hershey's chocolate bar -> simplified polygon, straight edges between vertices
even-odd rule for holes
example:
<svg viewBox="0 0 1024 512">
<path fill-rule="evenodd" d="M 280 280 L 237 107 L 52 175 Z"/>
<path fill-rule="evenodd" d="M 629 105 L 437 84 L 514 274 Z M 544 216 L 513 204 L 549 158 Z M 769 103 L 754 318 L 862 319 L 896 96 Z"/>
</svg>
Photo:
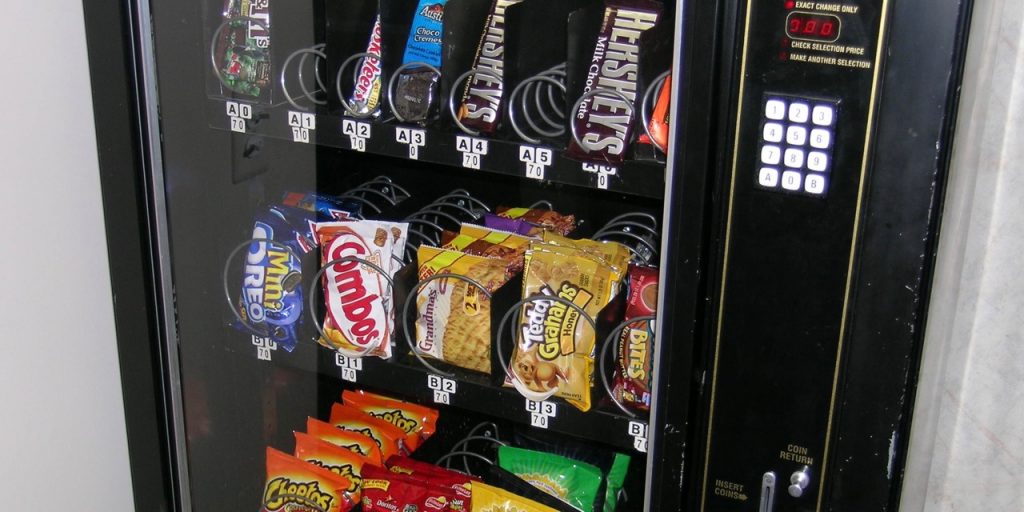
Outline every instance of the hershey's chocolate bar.
<svg viewBox="0 0 1024 512">
<path fill-rule="evenodd" d="M 458 113 L 459 119 L 466 127 L 477 130 L 484 134 L 493 134 L 497 129 L 500 118 L 503 83 L 485 74 L 475 74 L 467 79 Z M 504 74 L 504 56 L 505 10 L 510 6 L 518 3 L 523 0 L 495 0 L 486 21 L 484 31 L 474 59 L 474 68 L 502 78 Z"/>
</svg>

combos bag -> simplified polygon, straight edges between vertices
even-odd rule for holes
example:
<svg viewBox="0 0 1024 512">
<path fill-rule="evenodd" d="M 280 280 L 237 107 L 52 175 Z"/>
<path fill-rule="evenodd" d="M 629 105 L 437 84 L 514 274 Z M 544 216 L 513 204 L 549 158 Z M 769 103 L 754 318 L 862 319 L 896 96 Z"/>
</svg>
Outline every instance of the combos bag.
<svg viewBox="0 0 1024 512">
<path fill-rule="evenodd" d="M 474 481 L 472 485 L 472 512 L 559 512 L 555 509 L 535 502 L 502 489 Z"/>
<path fill-rule="evenodd" d="M 386 278 L 391 277 L 401 268 L 399 262 L 407 234 L 407 224 L 369 221 L 320 223 L 315 226 L 322 253 L 322 265 L 341 258 L 350 257 L 369 262 L 383 269 L 388 275 L 383 275 L 375 269 L 356 260 L 333 263 L 324 273 L 322 281 L 326 308 L 323 330 L 325 335 L 319 342 L 351 358 L 370 355 L 386 358 L 391 357 L 391 337 L 395 327 L 392 291 Z"/>
<path fill-rule="evenodd" d="M 603 475 L 598 468 L 589 464 L 557 455 L 507 446 L 502 446 L 498 448 L 499 466 L 521 478 L 542 491 L 563 501 L 584 512 L 600 512 L 604 497 L 602 491 Z"/>
<path fill-rule="evenodd" d="M 357 502 L 353 501 L 347 490 L 352 487 L 352 482 L 344 477 L 271 448 L 267 448 L 266 455 L 267 478 L 262 497 L 261 512 L 344 512 L 352 509 Z"/>
<path fill-rule="evenodd" d="M 455 497 L 451 489 L 414 476 L 404 475 L 380 468 L 369 466 L 364 469 L 362 505 L 364 512 L 443 512 L 461 510 L 452 507 Z"/>
<path fill-rule="evenodd" d="M 271 96 L 272 74 L 270 44 L 270 0 L 226 0 L 223 12 L 224 27 L 221 31 L 215 46 L 213 58 L 217 73 L 222 86 L 230 91 L 252 97 L 262 102 L 270 102 Z"/>
<path fill-rule="evenodd" d="M 618 165 L 624 161 L 628 147 L 633 135 L 633 124 L 636 117 L 640 46 L 641 34 L 656 26 L 663 4 L 650 0 L 606 0 L 604 17 L 593 53 L 591 70 L 587 77 L 584 95 L 595 89 L 615 91 L 621 94 L 628 102 L 618 95 L 598 94 L 586 98 L 572 115 L 572 122 L 583 146 L 572 140 L 567 151 L 567 155 L 580 160 L 603 164 Z"/>
<path fill-rule="evenodd" d="M 359 433 L 372 439 L 380 449 L 384 461 L 396 454 L 408 454 L 409 452 L 405 444 L 406 433 L 401 429 L 382 419 L 376 418 L 354 407 L 336 403 L 332 406 L 329 422 L 334 426 L 341 429 Z"/>
<path fill-rule="evenodd" d="M 342 394 L 344 404 L 359 409 L 373 417 L 381 419 L 399 428 L 406 434 L 405 442 L 411 452 L 416 450 L 422 442 L 429 438 L 435 431 L 438 414 L 436 410 L 427 407 L 398 400 L 362 391 L 345 390 Z"/>
<path fill-rule="evenodd" d="M 647 411 L 650 407 L 652 375 L 652 358 L 654 347 L 655 321 L 640 321 L 628 324 L 623 330 L 618 340 L 617 365 L 614 377 L 613 397 L 621 403 L 636 410 Z M 632 267 L 629 271 L 629 293 L 625 316 L 626 321 L 634 318 L 654 315 L 657 307 L 659 274 L 657 269 L 649 267 Z"/>
<path fill-rule="evenodd" d="M 311 417 L 307 419 L 306 430 L 309 435 L 334 445 L 353 452 L 366 458 L 371 464 L 378 465 L 384 464 L 381 451 L 376 442 L 371 438 L 363 434 L 342 429 Z"/>
<path fill-rule="evenodd" d="M 312 464 L 328 470 L 349 480 L 352 484 L 346 490 L 353 501 L 358 503 L 362 466 L 375 463 L 370 458 L 332 444 L 305 433 L 295 432 L 295 457 Z"/>
<path fill-rule="evenodd" d="M 464 368 L 489 374 L 491 370 L 490 299 L 476 286 L 464 280 L 452 278 L 433 279 L 423 286 L 416 298 L 418 317 L 416 321 L 416 349 L 422 354 Z M 426 279 L 436 274 L 446 273 L 464 276 L 482 284 L 488 292 L 493 292 L 506 282 L 508 264 L 504 260 L 473 255 L 421 245 L 417 253 L 420 280 Z"/>
</svg>

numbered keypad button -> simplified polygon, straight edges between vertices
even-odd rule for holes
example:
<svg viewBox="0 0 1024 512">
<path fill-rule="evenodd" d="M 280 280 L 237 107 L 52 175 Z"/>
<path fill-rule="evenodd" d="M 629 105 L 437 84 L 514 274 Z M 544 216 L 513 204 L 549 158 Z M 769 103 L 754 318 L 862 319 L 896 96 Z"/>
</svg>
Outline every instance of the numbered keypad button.
<svg viewBox="0 0 1024 512">
<path fill-rule="evenodd" d="M 808 104 L 803 102 L 793 102 L 789 107 L 789 120 L 794 123 L 807 123 L 810 113 L 810 108 Z"/>
<path fill-rule="evenodd" d="M 778 169 L 766 167 L 760 169 L 758 177 L 758 182 L 762 187 L 769 188 L 774 188 L 778 186 L 779 178 L 779 173 Z"/>
<path fill-rule="evenodd" d="M 813 151 L 808 154 L 807 161 L 807 166 L 811 171 L 824 172 L 828 170 L 828 155 L 822 152 L 817 151 Z"/>
<path fill-rule="evenodd" d="M 805 157 L 805 153 L 801 149 L 790 148 L 785 150 L 785 166 L 798 169 L 803 167 Z"/>
<path fill-rule="evenodd" d="M 828 105 L 818 105 L 813 108 L 812 115 L 812 123 L 818 126 L 831 126 L 833 122 L 835 114 L 835 108 Z"/>
<path fill-rule="evenodd" d="M 800 191 L 803 180 L 803 177 L 799 171 L 787 170 L 782 175 L 781 180 L 782 188 L 791 191 Z"/>
<path fill-rule="evenodd" d="M 777 143 L 782 142 L 784 130 L 782 125 L 778 123 L 770 123 L 765 123 L 763 131 L 763 139 L 768 142 Z"/>
<path fill-rule="evenodd" d="M 786 103 L 784 101 L 777 99 L 771 99 L 766 102 L 765 111 L 765 116 L 771 120 L 783 120 L 785 117 L 787 109 Z"/>
<path fill-rule="evenodd" d="M 815 148 L 822 149 L 828 149 L 831 145 L 831 134 L 828 130 L 822 129 L 815 129 L 811 131 L 810 138 L 810 145 Z"/>
<path fill-rule="evenodd" d="M 786 136 L 787 144 L 794 146 L 802 146 L 806 144 L 807 138 L 807 129 L 800 126 L 791 126 L 787 129 Z"/>
<path fill-rule="evenodd" d="M 824 176 L 813 174 L 809 174 L 805 180 L 804 189 L 807 193 L 815 195 L 820 195 L 824 194 L 827 180 Z"/>
<path fill-rule="evenodd" d="M 775 165 L 780 163 L 782 154 L 781 150 L 778 146 L 766 145 L 762 147 L 761 156 L 761 162 L 770 165 Z"/>
</svg>

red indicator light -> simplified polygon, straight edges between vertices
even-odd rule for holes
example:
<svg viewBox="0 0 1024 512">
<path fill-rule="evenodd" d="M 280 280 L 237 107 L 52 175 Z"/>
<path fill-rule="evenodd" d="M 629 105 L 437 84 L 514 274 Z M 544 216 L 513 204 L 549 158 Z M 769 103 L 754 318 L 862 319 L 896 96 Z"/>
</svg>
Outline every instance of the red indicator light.
<svg viewBox="0 0 1024 512">
<path fill-rule="evenodd" d="M 785 2 L 785 8 L 787 9 L 791 9 L 795 8 L 795 1 L 791 0 L 789 0 Z"/>
<path fill-rule="evenodd" d="M 788 59 L 788 55 L 785 51 L 779 53 L 779 60 L 786 60 Z"/>
</svg>

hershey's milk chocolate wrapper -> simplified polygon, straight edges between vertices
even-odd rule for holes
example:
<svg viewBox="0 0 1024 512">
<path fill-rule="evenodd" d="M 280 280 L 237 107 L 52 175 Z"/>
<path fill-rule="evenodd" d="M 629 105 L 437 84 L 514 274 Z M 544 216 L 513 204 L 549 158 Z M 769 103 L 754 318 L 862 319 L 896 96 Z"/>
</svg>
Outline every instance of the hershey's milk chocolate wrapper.
<svg viewBox="0 0 1024 512">
<path fill-rule="evenodd" d="M 461 105 L 458 111 L 458 118 L 466 127 L 477 130 L 483 134 L 493 134 L 497 129 L 500 119 L 503 84 L 490 76 L 482 74 L 474 74 L 468 78 L 463 92 Z M 490 13 L 486 19 L 485 28 L 474 59 L 474 68 L 481 71 L 503 78 L 505 65 L 504 56 L 505 11 L 510 6 L 518 3 L 523 0 L 495 0 Z"/>
</svg>

